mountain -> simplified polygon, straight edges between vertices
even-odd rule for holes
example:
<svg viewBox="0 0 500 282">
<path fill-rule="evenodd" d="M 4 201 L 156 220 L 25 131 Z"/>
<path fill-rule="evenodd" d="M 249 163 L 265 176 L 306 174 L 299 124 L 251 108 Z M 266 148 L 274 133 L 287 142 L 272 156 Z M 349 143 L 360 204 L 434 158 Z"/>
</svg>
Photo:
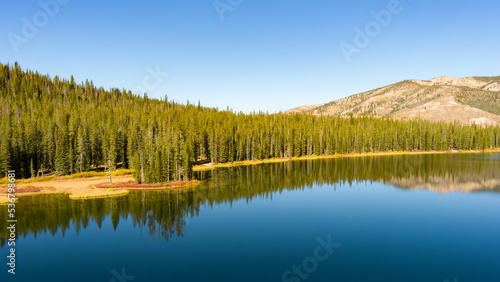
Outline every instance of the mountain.
<svg viewBox="0 0 500 282">
<path fill-rule="evenodd" d="M 399 119 L 409 119 L 420 118 L 434 121 L 453 122 L 457 121 L 463 124 L 500 125 L 500 77 L 478 77 L 456 78 L 443 76 L 429 81 L 413 80 L 408 80 L 334 101 L 321 105 L 315 105 L 298 107 L 288 111 L 289 113 L 300 112 L 307 112 L 317 115 L 332 115 L 349 116 L 352 112 L 353 116 L 373 115 L 377 117 L 393 117 Z"/>
</svg>

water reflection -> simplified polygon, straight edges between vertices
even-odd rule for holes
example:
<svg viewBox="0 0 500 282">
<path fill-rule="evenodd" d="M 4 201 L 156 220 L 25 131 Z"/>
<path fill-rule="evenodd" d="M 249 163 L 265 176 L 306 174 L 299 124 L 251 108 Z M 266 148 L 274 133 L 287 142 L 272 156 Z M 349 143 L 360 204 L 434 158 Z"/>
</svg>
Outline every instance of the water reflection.
<svg viewBox="0 0 500 282">
<path fill-rule="evenodd" d="M 338 187 L 362 181 L 372 182 L 377 181 L 404 189 L 419 189 L 423 188 L 438 192 L 459 191 L 469 192 L 480 191 L 500 191 L 500 154 L 444 154 L 434 155 L 380 156 L 336 159 L 309 160 L 222 169 L 211 172 L 202 172 L 197 176 L 205 181 L 194 190 L 146 192 L 134 192 L 124 197 L 90 200 L 70 200 L 67 195 L 42 195 L 22 198 L 17 205 L 18 237 L 49 232 L 53 235 L 59 230 L 63 235 L 72 225 L 77 233 L 94 222 L 100 228 L 105 218 L 109 216 L 114 228 L 118 226 L 120 219 L 130 219 L 141 235 L 153 238 L 155 234 L 167 240 L 173 236 L 183 236 L 187 223 L 191 217 L 198 215 L 201 209 L 222 203 L 229 203 L 242 199 L 249 201 L 255 197 L 271 197 L 276 193 L 286 190 L 310 189 L 315 185 L 328 185 Z M 4 248 L 6 241 L 6 209 L 0 209 L 0 246 Z"/>
</svg>

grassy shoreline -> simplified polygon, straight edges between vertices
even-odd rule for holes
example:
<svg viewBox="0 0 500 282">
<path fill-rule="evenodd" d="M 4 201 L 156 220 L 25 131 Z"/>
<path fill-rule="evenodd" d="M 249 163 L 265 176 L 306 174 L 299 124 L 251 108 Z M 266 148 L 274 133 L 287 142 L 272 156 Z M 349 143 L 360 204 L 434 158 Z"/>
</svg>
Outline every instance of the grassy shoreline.
<svg viewBox="0 0 500 282">
<path fill-rule="evenodd" d="M 212 170 L 218 168 L 224 168 L 241 166 L 254 165 L 266 163 L 275 163 L 292 161 L 299 160 L 331 159 L 335 158 L 356 157 L 373 156 L 402 155 L 411 155 L 434 154 L 447 154 L 456 153 L 460 154 L 469 153 L 479 153 L 496 152 L 500 152 L 500 148 L 494 149 L 461 151 L 457 152 L 447 151 L 410 151 L 378 152 L 356 153 L 345 154 L 325 155 L 319 155 L 305 156 L 299 157 L 277 158 L 261 160 L 254 160 L 242 161 L 227 163 L 211 164 L 194 166 L 192 171 L 201 171 Z"/>
<path fill-rule="evenodd" d="M 198 181 L 175 181 L 168 183 L 143 185 L 131 183 L 133 170 L 118 170 L 112 173 L 115 184 L 111 185 L 107 184 L 109 174 L 92 172 L 88 173 L 80 173 L 62 177 L 48 176 L 38 178 L 24 179 L 16 181 L 20 190 L 35 186 L 38 191 L 16 194 L 16 198 L 24 196 L 59 193 L 63 193 L 70 194 L 70 199 L 83 199 L 122 196 L 127 194 L 132 191 L 168 190 L 190 188 L 197 185 Z M 267 163 L 279 163 L 300 160 L 307 160 L 373 156 L 404 155 L 439 154 L 451 154 L 451 151 L 398 151 L 394 152 L 357 153 L 329 155 L 309 156 L 282 158 L 277 158 L 262 160 L 252 160 L 227 163 L 198 165 L 193 167 L 193 171 L 206 171 L 218 168 L 225 168 L 241 166 L 255 165 Z M 500 148 L 494 149 L 463 151 L 457 152 L 457 154 L 500 152 Z M 8 204 L 7 193 L 0 193 L 0 204 Z M 0 184 L 5 184 L 0 186 L 0 191 L 5 192 L 7 185 L 0 180 Z"/>
<path fill-rule="evenodd" d="M 25 179 L 16 179 L 16 183 L 20 184 L 24 184 L 36 182 L 41 182 L 59 180 L 79 179 L 81 178 L 104 177 L 109 176 L 109 172 L 99 172 L 91 171 L 89 172 L 85 172 L 70 174 L 71 175 L 59 176 L 51 175 L 31 178 Z M 130 169 L 118 169 L 111 172 L 112 177 L 118 176 L 129 175 L 133 174 L 134 171 Z M 3 177 L 5 178 L 0 178 L 0 184 L 8 184 L 9 182 L 7 177 Z"/>
<path fill-rule="evenodd" d="M 115 184 L 109 184 L 109 177 L 93 177 L 73 179 L 58 179 L 50 181 L 43 181 L 39 182 L 33 181 L 29 184 L 21 183 L 17 184 L 15 196 L 17 199 L 24 196 L 29 196 L 47 194 L 68 194 L 70 199 L 77 200 L 95 198 L 100 198 L 115 197 L 127 195 L 131 191 L 175 190 L 186 189 L 194 187 L 200 183 L 196 180 L 184 181 L 175 181 L 159 184 L 138 184 L 134 183 L 131 175 L 124 175 L 113 178 Z M 7 187 L 0 187 L 0 205 L 4 205 L 8 204 Z M 36 186 L 31 185 L 36 184 Z"/>
</svg>

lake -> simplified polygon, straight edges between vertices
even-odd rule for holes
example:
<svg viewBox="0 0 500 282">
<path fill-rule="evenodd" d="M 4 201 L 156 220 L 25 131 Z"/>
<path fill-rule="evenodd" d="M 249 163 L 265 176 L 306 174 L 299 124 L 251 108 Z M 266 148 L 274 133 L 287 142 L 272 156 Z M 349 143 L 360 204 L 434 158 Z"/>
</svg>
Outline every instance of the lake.
<svg viewBox="0 0 500 282">
<path fill-rule="evenodd" d="M 173 191 L 133 192 L 123 197 L 89 200 L 70 200 L 67 195 L 43 195 L 21 198 L 17 206 L 16 276 L 7 273 L 7 206 L 0 206 L 0 239 L 3 270 L 0 276 L 1 281 L 304 281 L 500 281 L 500 154 L 477 154 L 395 155 L 295 161 L 215 170 L 197 174 L 202 183 L 194 189 Z"/>
</svg>

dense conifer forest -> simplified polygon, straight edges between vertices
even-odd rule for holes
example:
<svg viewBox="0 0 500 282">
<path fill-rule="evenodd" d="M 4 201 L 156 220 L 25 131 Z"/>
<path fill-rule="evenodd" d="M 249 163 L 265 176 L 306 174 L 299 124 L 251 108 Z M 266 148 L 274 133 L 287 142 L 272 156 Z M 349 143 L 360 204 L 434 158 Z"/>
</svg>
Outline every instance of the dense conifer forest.
<svg viewBox="0 0 500 282">
<path fill-rule="evenodd" d="M 49 173 L 61 175 L 92 170 L 113 170 L 119 167 L 134 169 L 136 181 L 140 183 L 166 182 L 172 180 L 183 180 L 192 178 L 192 167 L 198 161 L 211 161 L 215 163 L 296 156 L 404 150 L 409 151 L 447 150 L 454 148 L 464 150 L 500 148 L 500 127 L 465 126 L 458 124 L 435 123 L 422 120 L 403 121 L 384 118 L 315 116 L 307 114 L 276 114 L 258 113 L 246 114 L 204 107 L 188 103 L 184 105 L 165 99 L 152 99 L 136 95 L 127 90 L 113 89 L 107 90 L 94 86 L 92 82 L 76 83 L 72 77 L 68 80 L 57 77 L 52 78 L 29 70 L 24 70 L 16 63 L 12 65 L 0 64 L 0 175 L 4 176 L 9 169 L 14 169 L 19 177 L 29 178 Z"/>
</svg>

